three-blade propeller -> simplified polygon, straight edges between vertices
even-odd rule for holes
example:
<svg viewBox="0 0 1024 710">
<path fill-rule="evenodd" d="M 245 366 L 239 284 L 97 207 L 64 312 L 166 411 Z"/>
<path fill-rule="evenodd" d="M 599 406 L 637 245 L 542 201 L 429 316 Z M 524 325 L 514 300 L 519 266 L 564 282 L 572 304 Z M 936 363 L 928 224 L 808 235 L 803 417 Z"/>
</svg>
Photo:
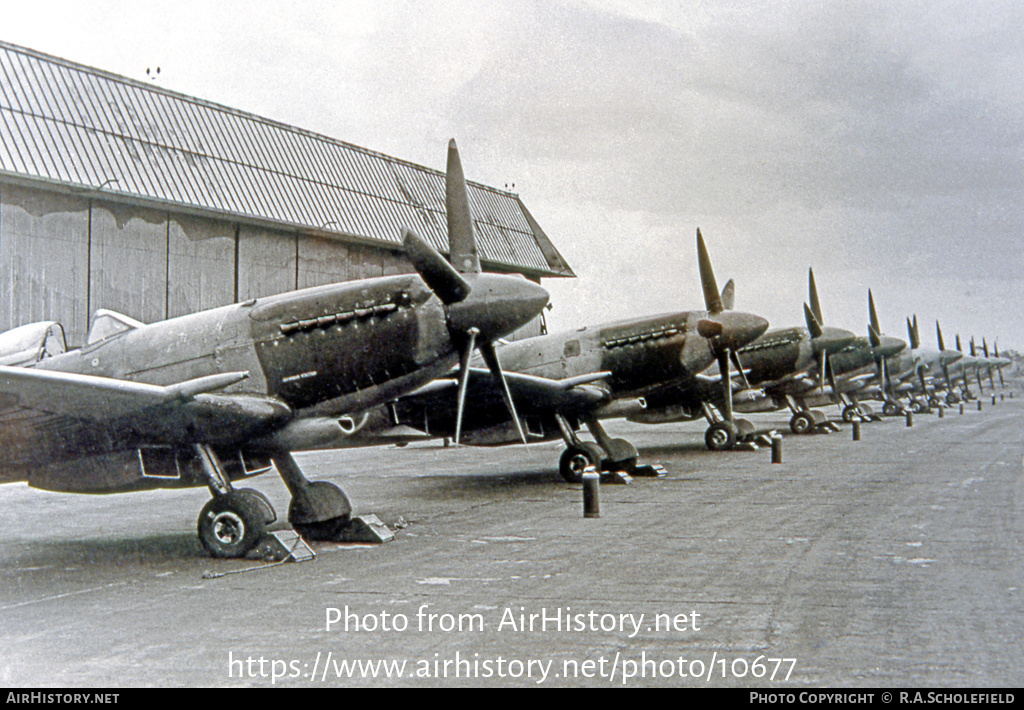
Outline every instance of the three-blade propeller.
<svg viewBox="0 0 1024 710">
<path fill-rule="evenodd" d="M 503 275 L 482 273 L 477 248 L 465 177 L 455 140 L 451 140 L 448 149 L 446 180 L 446 210 L 449 239 L 449 262 L 412 231 L 406 230 L 403 239 L 408 254 L 416 269 L 428 286 L 445 305 L 449 331 L 459 354 L 458 386 L 456 412 L 455 443 L 460 441 L 468 384 L 470 363 L 474 350 L 478 351 L 501 389 L 501 393 L 521 440 L 527 442 L 494 346 L 494 341 L 507 331 L 512 318 L 535 310 L 538 314 L 547 302 L 547 293 L 538 286 L 524 279 Z"/>
</svg>

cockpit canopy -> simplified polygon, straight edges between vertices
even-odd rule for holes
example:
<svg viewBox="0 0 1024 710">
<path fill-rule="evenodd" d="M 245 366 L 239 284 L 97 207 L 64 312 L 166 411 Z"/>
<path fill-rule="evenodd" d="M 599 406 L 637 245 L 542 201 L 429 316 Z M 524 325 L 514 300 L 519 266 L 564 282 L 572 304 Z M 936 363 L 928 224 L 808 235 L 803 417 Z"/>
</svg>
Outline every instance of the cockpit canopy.
<svg viewBox="0 0 1024 710">
<path fill-rule="evenodd" d="M 97 343 L 124 332 L 141 327 L 145 324 L 124 315 L 101 308 L 94 313 L 86 341 L 86 345 Z"/>
<path fill-rule="evenodd" d="M 66 342 L 62 326 L 58 322 L 47 321 L 28 324 L 13 329 L 0 334 L 0 365 L 20 367 L 30 366 L 48 357 L 66 352 Z"/>
</svg>

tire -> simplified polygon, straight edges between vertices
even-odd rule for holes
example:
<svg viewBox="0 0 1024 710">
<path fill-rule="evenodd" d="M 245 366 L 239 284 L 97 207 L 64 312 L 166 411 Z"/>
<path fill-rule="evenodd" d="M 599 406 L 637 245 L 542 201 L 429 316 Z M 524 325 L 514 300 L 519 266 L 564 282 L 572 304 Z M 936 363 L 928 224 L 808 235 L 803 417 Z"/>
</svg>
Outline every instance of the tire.
<svg viewBox="0 0 1024 710">
<path fill-rule="evenodd" d="M 198 534 L 204 548 L 213 558 L 235 558 L 244 557 L 257 543 L 265 532 L 264 512 L 251 495 L 232 491 L 226 494 L 214 497 L 203 507 L 198 520 Z"/>
<path fill-rule="evenodd" d="M 954 405 L 960 403 L 960 396 L 953 392 L 951 392 L 946 395 L 946 403 L 949 405 Z"/>
<path fill-rule="evenodd" d="M 856 406 L 852 405 L 848 405 L 842 409 L 842 420 L 846 423 L 852 423 L 856 419 L 860 417 L 860 412 Z"/>
<path fill-rule="evenodd" d="M 603 453 L 598 445 L 587 442 L 583 442 L 580 447 L 570 446 L 561 455 L 559 463 L 559 472 L 565 481 L 571 483 L 580 483 L 585 469 L 590 465 L 600 469 Z"/>
<path fill-rule="evenodd" d="M 727 421 L 713 423 L 707 430 L 705 436 L 705 442 L 708 449 L 712 451 L 722 451 L 731 449 L 736 443 L 738 430 L 735 424 Z"/>
<path fill-rule="evenodd" d="M 897 405 L 890 402 L 886 402 L 883 406 L 882 411 L 884 415 L 893 416 L 900 414 L 900 407 Z"/>
<path fill-rule="evenodd" d="M 795 434 L 807 434 L 813 432 L 814 423 L 814 419 L 810 413 L 806 412 L 800 412 L 792 417 L 790 424 L 791 431 Z"/>
</svg>

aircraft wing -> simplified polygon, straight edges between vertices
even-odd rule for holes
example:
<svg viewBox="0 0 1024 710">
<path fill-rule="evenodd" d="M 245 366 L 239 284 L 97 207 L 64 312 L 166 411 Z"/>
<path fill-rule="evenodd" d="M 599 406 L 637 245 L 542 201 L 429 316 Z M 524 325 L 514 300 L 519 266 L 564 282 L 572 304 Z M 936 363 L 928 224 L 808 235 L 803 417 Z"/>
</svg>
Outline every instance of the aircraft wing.
<svg viewBox="0 0 1024 710">
<path fill-rule="evenodd" d="M 111 378 L 18 367 L 0 367 L 0 448 L 4 453 L 5 464 L 29 466 L 68 460 L 83 455 L 121 450 L 142 444 L 177 444 L 230 442 L 282 424 L 291 418 L 291 410 L 277 399 L 263 396 L 210 394 L 249 377 L 245 372 L 224 373 L 195 379 L 168 386 L 158 386 Z"/>
<path fill-rule="evenodd" d="M 562 413 L 573 413 L 607 402 L 610 398 L 609 390 L 597 384 L 611 373 L 597 372 L 575 377 L 559 380 L 506 371 L 505 376 L 517 410 L 524 412 L 530 410 L 553 410 Z M 440 408 L 449 407 L 455 410 L 458 381 L 453 378 L 443 378 L 434 381 L 399 399 L 404 403 L 416 403 Z M 497 401 L 501 398 L 500 387 L 488 370 L 477 368 L 470 368 L 467 389 L 467 425 L 472 423 L 468 416 L 471 407 L 487 406 L 492 400 Z"/>
<path fill-rule="evenodd" d="M 600 372 L 559 380 L 505 371 L 505 378 L 520 418 L 537 417 L 548 419 L 558 414 L 570 417 L 590 412 L 611 401 L 610 391 L 600 383 L 610 373 Z M 408 426 L 435 436 L 450 436 L 454 430 L 457 411 L 458 382 L 454 377 L 437 379 L 391 404 L 392 424 Z M 464 441 L 473 441 L 510 424 L 511 420 L 504 404 L 500 385 L 487 370 L 472 367 L 469 371 L 462 430 Z M 508 444 L 498 435 L 493 441 Z"/>
</svg>

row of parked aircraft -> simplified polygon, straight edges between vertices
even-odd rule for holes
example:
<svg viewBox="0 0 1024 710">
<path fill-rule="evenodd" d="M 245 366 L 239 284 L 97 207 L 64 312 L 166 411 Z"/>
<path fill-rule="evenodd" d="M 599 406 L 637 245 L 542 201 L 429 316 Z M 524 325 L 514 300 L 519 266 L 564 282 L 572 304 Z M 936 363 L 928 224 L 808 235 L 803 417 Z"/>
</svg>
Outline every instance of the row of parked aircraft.
<svg viewBox="0 0 1024 710">
<path fill-rule="evenodd" d="M 824 325 L 812 271 L 805 327 L 769 329 L 764 317 L 734 310 L 734 282 L 719 291 L 703 237 L 697 231 L 697 252 L 706 308 L 641 318 L 509 342 L 501 339 L 537 317 L 548 302 L 547 291 L 522 277 L 481 272 L 460 158 L 454 140 L 449 144 L 446 199 L 449 235 L 449 260 L 408 229 L 402 240 L 416 273 L 346 282 L 265 297 L 147 325 L 108 310 L 95 313 L 84 346 L 67 352 L 61 327 L 52 321 L 25 325 L 0 335 L 0 482 L 23 481 L 36 488 L 66 492 L 107 493 L 171 487 L 208 486 L 212 496 L 199 515 L 198 532 L 204 548 L 215 557 L 239 557 L 254 547 L 276 514 L 265 495 L 233 483 L 276 468 L 291 494 L 288 522 L 307 539 L 337 539 L 351 524 L 351 504 L 338 485 L 306 479 L 291 453 L 306 449 L 400 442 L 422 437 L 450 437 L 460 443 L 487 445 L 565 440 L 559 472 L 573 482 L 591 465 L 603 471 L 637 472 L 637 450 L 629 441 L 609 437 L 600 421 L 617 417 L 653 423 L 707 419 L 706 444 L 713 450 L 727 449 L 754 434 L 753 426 L 734 413 L 790 408 L 792 430 L 800 434 L 829 423 L 817 406 L 838 403 L 845 420 L 874 415 L 862 399 L 880 397 L 887 412 L 974 396 L 969 387 L 1011 363 L 982 345 L 983 354 L 945 349 L 938 330 L 938 351 L 921 347 L 916 320 L 908 321 L 910 343 L 881 334 L 870 291 L 868 336 Z"/>
</svg>

